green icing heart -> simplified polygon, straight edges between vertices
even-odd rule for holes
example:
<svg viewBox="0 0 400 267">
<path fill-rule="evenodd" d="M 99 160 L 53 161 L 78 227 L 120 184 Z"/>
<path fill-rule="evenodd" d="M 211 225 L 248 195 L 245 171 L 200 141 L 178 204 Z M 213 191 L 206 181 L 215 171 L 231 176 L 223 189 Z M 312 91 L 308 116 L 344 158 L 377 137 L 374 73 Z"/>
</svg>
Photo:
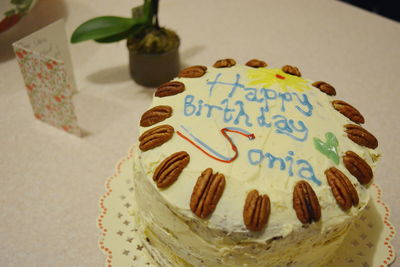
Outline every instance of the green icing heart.
<svg viewBox="0 0 400 267">
<path fill-rule="evenodd" d="M 313 138 L 314 142 L 314 145 L 317 150 L 326 156 L 330 159 L 337 165 L 339 164 L 338 145 L 339 145 L 338 141 L 336 137 L 333 133 L 329 132 L 328 131 L 325 135 L 326 141 L 327 142 L 325 142 L 320 139 L 316 137 Z"/>
</svg>

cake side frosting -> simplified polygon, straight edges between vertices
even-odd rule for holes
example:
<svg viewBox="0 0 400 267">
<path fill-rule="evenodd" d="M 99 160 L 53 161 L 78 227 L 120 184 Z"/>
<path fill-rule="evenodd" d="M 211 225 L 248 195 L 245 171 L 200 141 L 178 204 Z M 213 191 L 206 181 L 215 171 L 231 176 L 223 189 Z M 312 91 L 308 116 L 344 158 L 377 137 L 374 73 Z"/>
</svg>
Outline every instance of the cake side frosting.
<svg viewBox="0 0 400 267">
<path fill-rule="evenodd" d="M 249 237 L 240 239 L 227 232 L 208 228 L 196 219 L 183 218 L 175 213 L 153 186 L 147 180 L 141 169 L 135 163 L 135 188 L 136 196 L 135 201 L 138 208 L 135 212 L 136 223 L 139 227 L 137 234 L 144 240 L 148 240 L 144 244 L 159 266 L 288 266 L 321 266 L 328 261 L 343 240 L 351 224 L 351 219 L 343 221 L 330 230 L 322 231 L 317 224 L 313 224 L 306 228 L 301 228 L 291 233 L 284 238 L 277 237 L 263 242 Z M 134 160 L 139 163 L 139 156 Z"/>
<path fill-rule="evenodd" d="M 339 112 L 332 103 L 336 98 L 317 88 L 313 82 L 285 72 L 280 69 L 256 68 L 245 66 L 232 66 L 228 68 L 208 68 L 203 76 L 196 78 L 177 78 L 173 81 L 184 83 L 185 88 L 180 93 L 166 97 L 154 97 L 151 107 L 157 109 L 161 106 L 169 106 L 171 110 L 163 120 L 148 127 L 139 127 L 141 135 L 154 126 L 168 125 L 173 128 L 173 133 L 168 135 L 168 140 L 151 149 L 138 153 L 135 163 L 136 173 L 144 179 L 136 183 L 149 193 L 140 195 L 142 203 L 154 201 L 153 196 L 157 193 L 157 204 L 170 213 L 164 218 L 175 216 L 186 225 L 185 230 L 174 233 L 189 242 L 192 237 L 204 250 L 207 246 L 215 258 L 241 251 L 237 244 L 246 242 L 263 246 L 269 241 L 282 239 L 303 231 L 304 227 L 293 207 L 293 190 L 300 180 L 306 180 L 316 194 L 322 217 L 308 227 L 317 239 L 320 233 L 328 240 L 333 229 L 345 233 L 353 217 L 354 219 L 369 201 L 368 191 L 348 169 L 343 157 L 350 150 L 374 168 L 374 150 L 351 141 L 344 125 L 354 125 L 353 121 Z M 224 190 L 212 214 L 203 219 L 194 213 L 190 206 L 193 191 L 198 177 L 206 168 L 212 168 L 213 172 L 224 174 Z M 252 189 L 268 196 L 270 201 L 270 210 L 266 224 L 259 232 L 249 231 L 244 222 L 243 211 L 247 195 Z M 190 160 L 180 172 L 176 180 L 168 181 L 166 188 L 158 188 L 159 183 L 152 180 L 154 173 L 165 159 L 179 151 L 183 151 L 190 155 Z M 357 200 L 344 209 L 338 205 L 338 197 L 333 194 L 332 187 L 325 172 L 333 167 L 344 174 L 356 190 Z M 163 230 L 163 220 L 147 213 L 147 224 L 159 225 L 159 235 Z M 228 250 L 223 253 L 216 253 L 220 248 Z M 189 233 L 194 236 L 189 238 L 183 237 Z M 166 112 L 164 107 L 160 112 Z"/>
</svg>

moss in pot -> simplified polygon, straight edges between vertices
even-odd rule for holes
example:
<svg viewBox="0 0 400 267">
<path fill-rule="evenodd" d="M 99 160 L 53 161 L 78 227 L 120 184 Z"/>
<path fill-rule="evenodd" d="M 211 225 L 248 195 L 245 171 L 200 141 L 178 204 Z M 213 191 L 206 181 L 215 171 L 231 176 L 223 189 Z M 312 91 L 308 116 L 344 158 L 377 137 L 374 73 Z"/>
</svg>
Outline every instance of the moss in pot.
<svg viewBox="0 0 400 267">
<path fill-rule="evenodd" d="M 106 16 L 94 18 L 80 25 L 74 32 L 71 37 L 71 42 L 75 43 L 88 40 L 93 40 L 100 43 L 107 43 L 120 41 L 126 39 L 129 53 L 129 64 L 131 77 L 139 84 L 146 86 L 157 86 L 174 78 L 179 71 L 180 67 L 179 50 L 180 40 L 177 34 L 173 31 L 159 26 L 158 19 L 158 0 L 145 0 L 143 5 L 132 9 L 132 18 L 127 18 L 111 16 Z"/>
<path fill-rule="evenodd" d="M 138 83 L 147 86 L 157 86 L 165 82 L 170 80 L 176 76 L 180 68 L 179 55 L 179 48 L 180 40 L 176 33 L 168 29 L 157 27 L 145 30 L 142 36 L 128 38 L 127 45 L 129 52 L 129 56 L 130 72 L 133 79 Z"/>
</svg>

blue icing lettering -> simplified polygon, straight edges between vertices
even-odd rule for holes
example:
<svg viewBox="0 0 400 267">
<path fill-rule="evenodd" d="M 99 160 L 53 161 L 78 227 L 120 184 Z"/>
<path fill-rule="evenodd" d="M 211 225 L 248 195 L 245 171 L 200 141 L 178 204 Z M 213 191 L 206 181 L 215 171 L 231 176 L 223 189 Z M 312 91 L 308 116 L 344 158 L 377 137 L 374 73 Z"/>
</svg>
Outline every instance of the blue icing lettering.
<svg viewBox="0 0 400 267">
<path fill-rule="evenodd" d="M 321 185 L 321 181 L 316 178 L 312 167 L 308 161 L 300 159 L 302 160 L 296 160 L 296 164 L 301 165 L 302 165 L 299 170 L 298 173 L 299 177 L 309 180 L 315 183 L 319 186 Z"/>
<path fill-rule="evenodd" d="M 282 112 L 285 112 L 286 111 L 285 106 L 285 102 L 291 102 L 292 100 L 292 95 L 289 93 L 287 92 L 283 92 L 285 93 L 279 93 L 278 97 L 282 100 L 281 109 Z"/>
<path fill-rule="evenodd" d="M 221 105 L 225 105 L 225 106 L 223 110 L 224 113 L 223 118 L 225 123 L 226 123 L 230 122 L 233 118 L 232 114 L 230 114 L 236 110 L 228 107 L 229 105 L 229 100 L 230 99 L 226 98 L 225 99 L 221 101 Z"/>
<path fill-rule="evenodd" d="M 306 134 L 303 138 L 296 137 L 295 135 L 294 135 L 288 132 L 280 130 L 281 129 L 277 129 L 276 132 L 277 133 L 286 135 L 293 139 L 297 141 L 301 141 L 301 142 L 306 140 L 307 136 Z"/>
<path fill-rule="evenodd" d="M 199 99 L 201 100 L 198 100 L 198 109 L 195 115 L 198 116 L 200 116 L 202 111 L 202 108 L 203 100 Z"/>
<path fill-rule="evenodd" d="M 239 83 L 240 78 L 240 74 L 236 74 L 236 79 L 234 84 L 232 84 L 232 88 L 230 93 L 228 95 L 229 98 L 232 98 L 234 94 L 235 93 L 237 88 L 239 87 L 243 88 L 245 86 Z"/>
<path fill-rule="evenodd" d="M 246 100 L 250 101 L 251 102 L 258 102 L 260 103 L 264 101 L 264 99 L 262 98 L 257 98 L 257 91 L 259 91 L 255 88 L 246 88 L 248 87 L 244 88 L 244 90 L 248 92 L 245 96 Z"/>
<path fill-rule="evenodd" d="M 265 157 L 269 159 L 269 162 L 268 167 L 270 168 L 274 168 L 275 163 L 277 160 L 280 164 L 280 170 L 285 170 L 286 166 L 284 160 L 282 158 L 276 157 L 271 154 L 267 152 L 265 155 Z"/>
<path fill-rule="evenodd" d="M 298 100 L 306 109 L 307 110 L 303 110 L 300 106 L 296 105 L 296 109 L 306 116 L 308 116 L 308 117 L 312 115 L 313 107 L 309 101 L 307 96 L 306 94 L 302 94 L 302 98 L 300 98 L 296 92 L 292 92 L 292 93 Z"/>
<path fill-rule="evenodd" d="M 276 99 L 278 94 L 277 93 L 275 90 L 266 88 L 261 88 L 260 90 L 263 94 L 264 95 L 265 107 L 265 111 L 267 112 L 269 111 L 269 107 L 268 102 L 270 100 L 274 100 Z"/>
<path fill-rule="evenodd" d="M 290 127 L 296 131 L 300 133 L 304 133 L 304 136 L 301 138 L 297 137 L 297 138 L 298 139 L 294 138 L 299 141 L 303 141 L 307 140 L 308 136 L 308 129 L 304 123 L 301 120 L 297 121 L 297 123 L 300 127 L 301 128 L 297 128 L 295 125 L 293 120 L 291 119 L 290 118 L 289 123 Z"/>
<path fill-rule="evenodd" d="M 240 82 L 241 77 L 239 73 L 235 75 L 235 80 L 233 83 L 229 82 L 223 82 L 219 81 L 219 80 L 223 73 L 218 73 L 215 77 L 214 81 L 208 81 L 206 85 L 210 85 L 209 90 L 209 96 L 212 96 L 214 89 L 216 85 L 223 85 L 231 87 L 231 89 L 227 96 L 231 99 L 235 94 L 238 88 L 242 88 L 245 92 L 250 91 L 245 95 L 245 99 L 251 102 L 265 102 L 265 109 L 267 113 L 269 110 L 269 102 L 277 99 L 281 99 L 281 111 L 285 113 L 286 109 L 285 103 L 293 102 L 293 95 L 295 98 L 301 105 L 295 105 L 295 108 L 302 114 L 306 116 L 312 116 L 313 107 L 311 103 L 310 103 L 306 94 L 301 94 L 299 97 L 299 94 L 295 92 L 290 93 L 288 92 L 279 93 L 272 89 L 266 88 L 261 88 L 260 91 L 262 97 L 260 98 L 257 97 L 257 89 L 255 88 L 246 87 L 242 84 Z"/>
<path fill-rule="evenodd" d="M 264 157 L 263 152 L 261 150 L 257 149 L 252 149 L 248 151 L 248 161 L 249 161 L 251 165 L 257 165 L 261 163 Z M 254 153 L 257 158 L 254 161 L 253 157 Z"/>
<path fill-rule="evenodd" d="M 241 125 L 249 127 L 253 126 L 252 120 L 255 119 L 259 127 L 268 128 L 275 127 L 275 133 L 285 135 L 294 140 L 301 142 L 307 140 L 308 136 L 308 129 L 305 123 L 300 120 L 296 121 L 289 119 L 285 116 L 289 103 L 292 103 L 293 107 L 304 116 L 312 116 L 313 107 L 306 94 L 302 94 L 294 92 L 277 92 L 276 90 L 268 88 L 258 88 L 246 87 L 240 83 L 241 75 L 236 73 L 234 82 L 223 82 L 219 80 L 222 78 L 222 73 L 218 73 L 212 81 L 206 82 L 209 87 L 209 95 L 212 95 L 216 85 L 226 86 L 230 88 L 226 93 L 226 97 L 217 105 L 208 103 L 201 99 L 197 99 L 192 95 L 185 96 L 184 101 L 184 115 L 211 118 L 211 117 L 218 118 L 219 115 L 224 123 L 232 123 L 236 125 Z M 253 118 L 246 111 L 249 104 L 254 105 L 260 105 L 258 114 Z M 268 114 L 273 105 L 279 105 L 278 107 L 281 114 Z M 241 99 L 231 104 L 230 100 L 233 96 L 237 97 L 240 92 Z"/>
<path fill-rule="evenodd" d="M 223 74 L 219 73 L 215 77 L 214 81 L 207 82 L 209 92 L 209 96 L 212 96 L 216 85 L 227 86 L 230 90 L 226 91 L 225 98 L 217 105 L 206 103 L 209 102 L 202 99 L 195 99 L 194 95 L 186 95 L 184 98 L 184 116 L 202 116 L 208 118 L 220 116 L 224 123 L 232 123 L 236 125 L 240 124 L 249 127 L 253 126 L 251 121 L 255 118 L 259 127 L 269 128 L 274 127 L 276 133 L 284 135 L 296 141 L 302 142 L 308 139 L 308 129 L 305 123 L 300 120 L 296 121 L 285 116 L 289 104 L 302 115 L 308 117 L 312 116 L 313 108 L 306 94 L 302 94 L 294 92 L 278 92 L 269 88 L 262 88 L 258 89 L 245 86 L 239 82 L 241 78 L 240 74 L 236 74 L 234 82 L 225 82 L 219 81 Z M 267 168 L 274 169 L 287 172 L 289 177 L 297 176 L 299 178 L 311 181 L 319 186 L 322 182 L 316 178 L 312 165 L 307 160 L 301 159 L 295 159 L 295 153 L 292 151 L 288 151 L 286 156 L 282 157 L 277 156 L 259 149 L 252 149 L 248 151 L 248 162 L 252 165 L 258 165 L 264 163 Z M 259 108 L 259 113 L 253 118 L 246 112 L 247 105 L 259 105 L 254 108 Z M 267 114 L 274 105 L 278 105 L 277 112 L 283 114 Z M 242 96 L 233 103 L 232 97 Z M 203 147 L 205 144 L 199 142 Z M 192 138 L 197 139 L 191 135 Z"/>
<path fill-rule="evenodd" d="M 266 166 L 270 169 L 277 168 L 282 171 L 287 171 L 289 176 L 292 177 L 294 174 L 293 168 L 297 169 L 297 175 L 299 178 L 308 180 L 313 182 L 320 187 L 321 181 L 316 178 L 313 168 L 309 162 L 303 159 L 298 159 L 300 160 L 295 161 L 295 165 L 293 160 L 294 152 L 292 151 L 288 151 L 288 155 L 284 158 L 272 155 L 271 153 L 267 152 L 264 154 L 262 150 L 258 149 L 250 149 L 248 152 L 248 162 L 252 165 L 258 165 L 262 163 L 265 158 L 268 162 Z M 279 164 L 275 164 L 275 162 L 279 162 Z"/>
<path fill-rule="evenodd" d="M 237 88 L 244 88 L 244 85 L 240 83 L 239 84 L 240 78 L 240 74 L 236 74 L 236 79 L 234 83 L 222 82 L 218 81 L 218 80 L 222 74 L 220 73 L 219 72 L 213 82 L 207 82 L 207 85 L 211 85 L 209 89 L 209 96 L 211 96 L 213 92 L 213 90 L 216 84 L 231 86 L 231 91 L 228 95 L 229 98 L 233 97 L 234 93 L 235 93 Z"/>
<path fill-rule="evenodd" d="M 274 119 L 272 120 L 279 119 L 273 123 L 276 128 L 275 132 L 277 133 L 286 135 L 297 141 L 303 142 L 303 141 L 307 140 L 308 136 L 308 129 L 302 121 L 298 121 L 297 124 L 301 127 L 297 128 L 295 125 L 293 119 L 287 120 L 287 118 L 282 115 L 275 115 L 271 118 Z M 294 131 L 298 133 L 304 133 L 303 136 L 299 137 L 295 135 Z"/>
<path fill-rule="evenodd" d="M 186 95 L 184 101 L 184 115 L 186 116 L 190 116 L 194 114 L 196 110 L 196 109 L 195 105 L 192 104 L 194 100 L 194 96 L 192 95 Z"/>
<path fill-rule="evenodd" d="M 271 127 L 271 123 L 269 123 L 266 121 L 264 108 L 262 107 L 260 107 L 260 114 L 257 118 L 258 125 L 261 127 L 271 128 L 269 127 Z"/>
<path fill-rule="evenodd" d="M 287 119 L 282 115 L 275 115 L 271 118 L 274 119 L 280 119 L 276 121 L 275 120 L 274 125 L 277 129 L 278 132 L 278 130 L 284 132 L 292 133 L 293 131 L 289 126 Z"/>
<path fill-rule="evenodd" d="M 209 104 L 204 104 L 205 107 L 208 107 L 207 117 L 210 118 L 212 115 L 212 110 L 215 109 L 219 110 L 223 110 L 224 109 L 220 107 L 215 105 Z"/>
<path fill-rule="evenodd" d="M 219 83 L 218 80 L 222 74 L 223 73 L 218 73 L 215 78 L 213 82 L 207 82 L 208 85 L 211 85 L 209 89 L 209 96 L 211 96 L 213 92 L 213 90 L 215 86 L 215 85 Z"/>
<path fill-rule="evenodd" d="M 288 151 L 288 156 L 285 157 L 285 159 L 287 162 L 289 166 L 288 170 L 289 176 L 293 176 L 293 160 L 294 152 L 292 151 Z"/>
<path fill-rule="evenodd" d="M 245 112 L 244 107 L 244 103 L 242 101 L 238 100 L 235 103 L 235 105 L 239 106 L 240 109 L 235 120 L 234 119 L 234 124 L 239 124 L 241 116 L 242 117 L 244 117 L 244 119 L 246 126 L 251 127 L 253 125 L 250 121 L 249 115 Z"/>
</svg>

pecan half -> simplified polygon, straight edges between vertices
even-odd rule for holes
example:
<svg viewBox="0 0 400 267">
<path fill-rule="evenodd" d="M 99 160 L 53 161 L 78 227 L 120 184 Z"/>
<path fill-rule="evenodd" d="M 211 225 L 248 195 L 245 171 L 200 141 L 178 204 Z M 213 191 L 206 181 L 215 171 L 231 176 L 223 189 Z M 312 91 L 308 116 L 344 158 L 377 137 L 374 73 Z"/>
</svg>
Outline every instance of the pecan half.
<svg viewBox="0 0 400 267">
<path fill-rule="evenodd" d="M 321 214 L 321 210 L 318 199 L 314 191 L 309 183 L 303 180 L 296 183 L 294 188 L 293 195 L 293 207 L 296 213 L 298 219 L 304 224 L 308 224 L 314 221 L 316 222 L 320 220 Z"/>
<path fill-rule="evenodd" d="M 351 205 L 357 206 L 359 202 L 358 194 L 356 190 L 353 185 L 345 174 L 335 167 L 331 167 L 324 172 L 327 178 L 328 184 L 330 185 L 332 193 L 334 196 L 337 202 L 343 210 L 348 210 L 353 206 Z"/>
<path fill-rule="evenodd" d="M 225 184 L 225 178 L 223 174 L 217 173 L 213 174 L 213 170 L 210 168 L 208 168 L 202 172 L 195 185 L 191 196 L 190 207 L 193 212 L 200 218 L 205 218 L 209 216 L 215 209 L 224 190 Z"/>
<path fill-rule="evenodd" d="M 155 127 L 144 132 L 139 138 L 139 146 L 140 150 L 145 151 L 152 149 L 163 144 L 173 137 L 174 129 L 172 126 L 168 125 L 161 125 L 156 127 Z"/>
<path fill-rule="evenodd" d="M 169 81 L 171 82 L 167 82 L 159 86 L 156 91 L 155 94 L 156 97 L 162 97 L 175 95 L 180 93 L 184 91 L 185 90 L 185 86 L 182 82 L 176 81 Z"/>
<path fill-rule="evenodd" d="M 244 65 L 255 68 L 267 67 L 269 65 L 264 61 L 256 59 L 251 59 L 253 60 L 250 60 Z"/>
<path fill-rule="evenodd" d="M 257 190 L 253 190 L 248 193 L 245 203 L 243 211 L 243 218 L 247 229 L 251 231 L 261 231 L 267 223 L 270 213 L 271 208 L 270 207 L 270 200 L 267 194 L 261 195 L 260 196 Z"/>
<path fill-rule="evenodd" d="M 286 65 L 282 67 L 282 71 L 289 74 L 296 76 L 301 77 L 301 73 L 297 67 L 289 65 Z"/>
<path fill-rule="evenodd" d="M 346 132 L 348 137 L 354 142 L 362 146 L 369 147 L 367 148 L 375 149 L 378 145 L 378 141 L 375 137 L 374 135 L 373 135 L 365 129 L 358 125 L 352 124 L 346 124 L 344 127 L 346 128 L 345 132 Z"/>
<path fill-rule="evenodd" d="M 369 183 L 372 180 L 373 176 L 373 172 L 369 164 L 355 153 L 356 152 L 351 151 L 347 151 L 343 157 L 343 162 L 348 171 L 354 176 L 355 176 L 360 183 L 364 185 Z"/>
<path fill-rule="evenodd" d="M 228 58 L 227 59 L 223 59 L 216 61 L 213 65 L 213 67 L 218 68 L 222 68 L 231 67 L 236 65 L 236 61 L 234 59 Z"/>
<path fill-rule="evenodd" d="M 334 87 L 331 85 L 325 82 L 321 81 L 316 81 L 311 85 L 317 88 L 321 91 L 327 94 L 328 95 L 332 96 L 336 95 L 336 91 Z"/>
<path fill-rule="evenodd" d="M 140 126 L 145 127 L 149 127 L 168 118 L 172 115 L 172 108 L 169 106 L 164 105 L 160 105 L 152 108 L 144 113 L 143 114 L 140 121 Z"/>
<path fill-rule="evenodd" d="M 156 169 L 154 173 L 153 178 L 159 188 L 164 188 L 169 186 L 176 181 L 183 170 L 188 164 L 190 160 L 190 157 L 188 153 L 184 151 L 180 151 L 173 154 L 168 157 L 161 162 Z"/>
<path fill-rule="evenodd" d="M 199 65 L 195 65 L 197 66 L 192 66 L 184 69 L 179 72 L 178 77 L 185 78 L 197 78 L 202 76 L 206 73 L 207 67 Z"/>
<path fill-rule="evenodd" d="M 339 100 L 333 100 L 332 103 L 333 107 L 342 114 L 351 120 L 356 123 L 360 123 L 361 124 L 365 122 L 364 118 L 360 112 L 355 108 L 351 105 L 346 102 Z"/>
</svg>

